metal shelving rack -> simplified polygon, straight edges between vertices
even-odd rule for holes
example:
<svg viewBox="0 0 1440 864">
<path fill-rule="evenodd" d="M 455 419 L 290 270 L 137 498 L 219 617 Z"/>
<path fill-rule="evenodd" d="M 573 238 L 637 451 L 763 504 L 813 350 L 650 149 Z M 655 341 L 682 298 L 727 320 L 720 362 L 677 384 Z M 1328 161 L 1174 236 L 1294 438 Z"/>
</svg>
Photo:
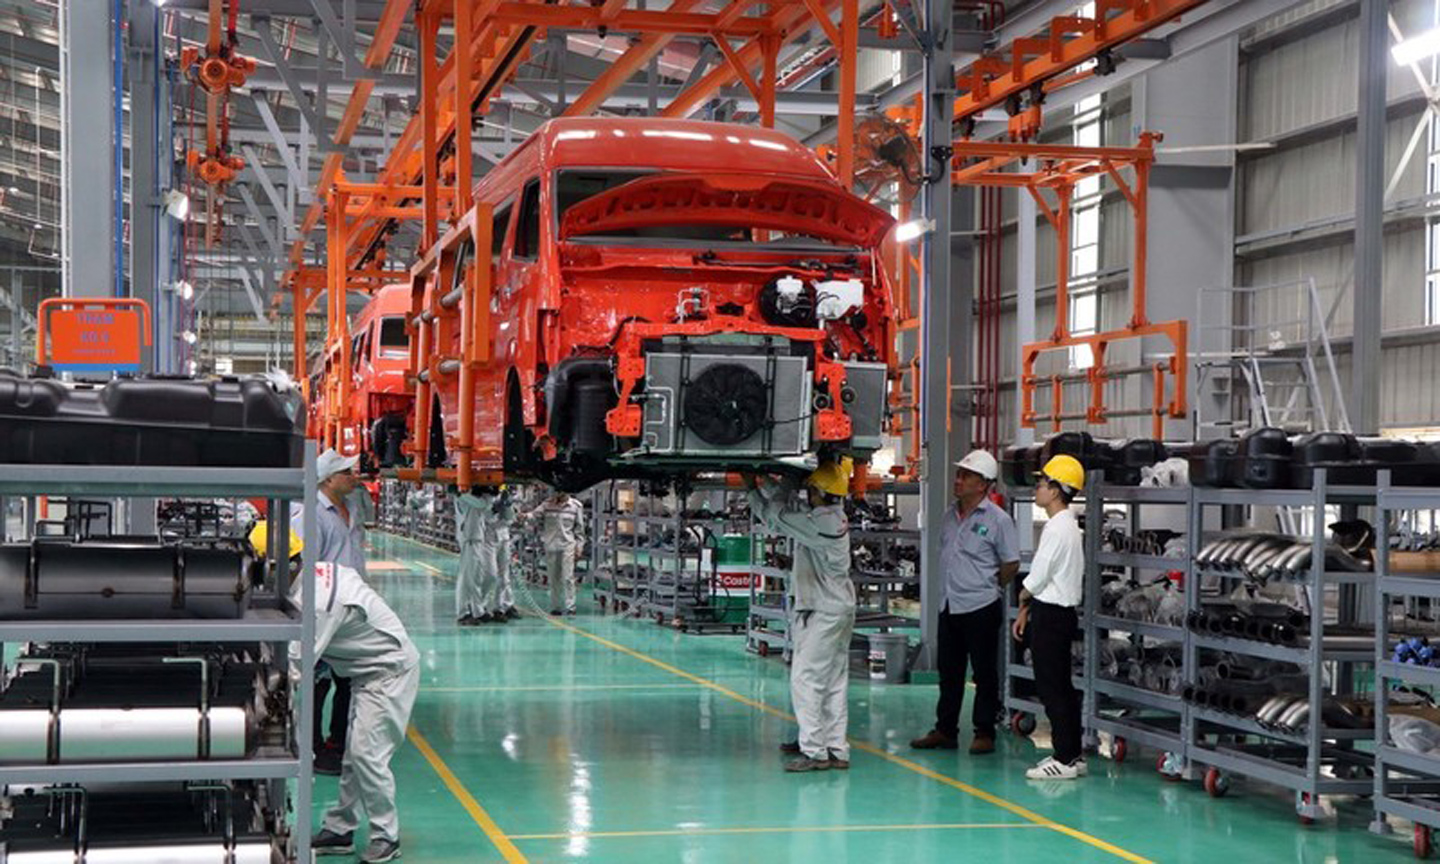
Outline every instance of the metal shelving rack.
<svg viewBox="0 0 1440 864">
<path fill-rule="evenodd" d="M 1440 489 L 1398 488 L 1391 486 L 1390 471 L 1381 471 L 1376 496 L 1375 661 L 1376 670 L 1375 707 L 1374 805 L 1376 814 L 1371 831 L 1388 834 L 1390 827 L 1385 817 L 1394 816 L 1414 822 L 1416 850 L 1429 849 L 1432 829 L 1440 828 L 1440 757 L 1400 749 L 1392 743 L 1389 733 L 1388 695 L 1391 682 L 1428 689 L 1432 693 L 1440 688 L 1440 669 L 1391 662 L 1391 640 L 1408 634 L 1392 634 L 1391 614 L 1395 600 L 1423 598 L 1433 602 L 1440 599 L 1440 572 L 1392 575 L 1390 557 L 1391 517 L 1399 511 L 1440 511 Z"/>
<path fill-rule="evenodd" d="M 274 642 L 277 662 L 286 662 L 289 641 L 301 642 L 299 698 L 289 701 L 296 713 L 292 741 L 262 747 L 253 758 L 240 760 L 85 763 L 54 765 L 0 766 L 0 787 L 23 784 L 267 780 L 270 802 L 287 802 L 286 784 L 297 780 L 291 847 L 293 862 L 309 861 L 312 800 L 312 744 L 313 710 L 309 697 L 314 685 L 314 580 L 306 570 L 301 586 L 303 611 L 290 607 L 288 567 L 277 567 L 274 590 L 252 598 L 252 607 L 240 621 L 113 620 L 109 621 L 0 621 L 0 643 L 35 641 L 105 642 L 154 642 L 163 630 L 165 642 Z M 0 465 L 0 497 L 80 495 L 113 498 L 150 497 L 265 497 L 271 500 L 271 519 L 288 526 L 288 503 L 302 501 L 304 543 L 312 547 L 318 540 L 315 522 L 316 458 L 313 446 L 307 444 L 303 469 L 56 465 Z M 283 543 L 285 531 L 270 532 L 275 543 Z"/>
<path fill-rule="evenodd" d="M 764 563 L 767 553 L 772 552 L 793 556 L 793 541 L 782 536 L 770 534 L 752 514 L 751 527 L 751 565 L 752 578 L 746 630 L 746 650 L 761 656 L 779 655 L 786 664 L 790 662 L 792 647 L 789 635 L 789 596 L 787 586 L 790 572 L 788 568 L 772 566 Z"/>
<path fill-rule="evenodd" d="M 1143 527 L 1144 516 L 1155 508 L 1187 508 L 1191 506 L 1191 488 L 1147 488 L 1106 484 L 1100 472 L 1093 473 L 1090 482 L 1091 495 L 1086 499 L 1087 557 L 1083 626 L 1086 646 L 1086 670 L 1083 678 L 1087 684 L 1083 722 L 1090 734 L 1102 732 L 1113 736 L 1111 755 L 1117 761 L 1124 761 L 1129 740 L 1172 754 L 1184 753 L 1183 729 L 1188 707 L 1178 694 L 1161 693 L 1099 676 L 1096 666 L 1099 642 L 1108 635 L 1122 634 L 1139 645 L 1149 638 L 1180 643 L 1183 654 L 1190 635 L 1185 627 L 1143 622 L 1101 613 L 1102 572 L 1106 568 L 1123 568 L 1130 575 L 1180 570 L 1190 584 L 1193 554 L 1182 559 L 1100 550 L 1106 504 L 1128 504 L 1131 537 Z"/>
<path fill-rule="evenodd" d="M 1373 739 L 1374 729 L 1325 728 L 1320 711 L 1314 711 L 1305 732 L 1296 733 L 1265 727 L 1250 719 L 1191 704 L 1184 723 L 1185 760 L 1220 772 L 1206 777 L 1206 786 L 1215 794 L 1223 794 L 1225 772 L 1245 776 L 1295 791 L 1297 813 L 1303 822 L 1320 817 L 1319 795 L 1368 794 L 1375 784 L 1362 774 L 1373 764 L 1369 754 L 1355 748 L 1355 742 Z M 1374 487 L 1330 486 L 1324 469 L 1317 469 L 1311 490 L 1193 489 L 1188 535 L 1195 550 L 1202 547 L 1205 508 L 1259 506 L 1308 508 L 1312 515 L 1310 536 L 1313 566 L 1303 581 L 1312 615 L 1308 643 L 1299 648 L 1236 637 L 1191 633 L 1185 647 L 1186 684 L 1196 685 L 1200 650 L 1212 650 L 1293 663 L 1307 673 L 1309 705 L 1320 707 L 1327 692 L 1323 676 L 1327 665 L 1335 669 L 1336 690 L 1352 678 L 1355 666 L 1375 663 L 1375 650 L 1324 649 L 1326 630 L 1361 624 L 1343 602 L 1337 624 L 1326 624 L 1325 587 L 1371 583 L 1374 574 L 1325 571 L 1326 504 L 1368 505 L 1376 502 Z M 1185 585 L 1187 613 L 1201 608 L 1200 581 L 1207 576 L 1229 581 L 1245 577 L 1231 573 L 1192 569 Z"/>
<path fill-rule="evenodd" d="M 396 480 L 382 480 L 380 507 L 376 518 L 382 530 L 434 547 L 458 554 L 459 550 L 456 537 L 454 504 L 444 486 L 428 484 L 432 497 L 431 511 L 427 513 L 409 506 L 410 497 L 418 488 Z"/>
</svg>

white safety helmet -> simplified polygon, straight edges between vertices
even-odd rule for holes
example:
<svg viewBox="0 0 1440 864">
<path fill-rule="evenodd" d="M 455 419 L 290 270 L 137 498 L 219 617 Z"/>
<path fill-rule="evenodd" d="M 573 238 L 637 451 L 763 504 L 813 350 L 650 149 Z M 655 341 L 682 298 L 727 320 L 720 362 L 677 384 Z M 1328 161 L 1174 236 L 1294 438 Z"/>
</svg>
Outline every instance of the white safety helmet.
<svg viewBox="0 0 1440 864">
<path fill-rule="evenodd" d="M 984 450 L 978 449 L 972 451 L 959 461 L 954 464 L 956 468 L 969 471 L 981 476 L 990 482 L 994 482 L 998 476 L 998 465 L 993 455 Z"/>
</svg>

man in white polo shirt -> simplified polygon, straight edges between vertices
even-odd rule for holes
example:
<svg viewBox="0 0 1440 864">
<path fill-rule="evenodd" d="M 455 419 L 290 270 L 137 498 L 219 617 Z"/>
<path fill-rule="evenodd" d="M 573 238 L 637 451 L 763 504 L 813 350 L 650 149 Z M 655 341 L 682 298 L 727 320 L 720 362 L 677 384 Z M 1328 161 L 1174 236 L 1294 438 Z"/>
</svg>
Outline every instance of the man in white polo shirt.
<svg viewBox="0 0 1440 864">
<path fill-rule="evenodd" d="M 955 507 L 948 510 L 941 525 L 941 576 L 944 594 L 938 624 L 937 655 L 940 689 L 935 728 L 910 744 L 917 749 L 955 749 L 958 745 L 958 724 L 963 705 L 967 667 L 973 668 L 976 691 L 972 712 L 973 736 L 969 752 L 974 755 L 993 753 L 997 716 L 1000 710 L 999 651 L 1004 615 L 1001 591 L 1019 571 L 1019 554 L 1016 528 L 1011 516 L 989 499 L 999 469 L 995 458 L 984 450 L 974 450 L 957 463 L 954 481 Z"/>
</svg>

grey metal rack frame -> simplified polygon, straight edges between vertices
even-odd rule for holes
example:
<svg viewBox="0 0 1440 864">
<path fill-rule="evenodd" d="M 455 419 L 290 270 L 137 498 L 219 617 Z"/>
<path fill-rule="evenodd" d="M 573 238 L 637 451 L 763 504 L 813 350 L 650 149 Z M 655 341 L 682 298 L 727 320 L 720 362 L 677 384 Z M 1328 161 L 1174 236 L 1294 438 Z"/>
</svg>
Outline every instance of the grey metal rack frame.
<svg viewBox="0 0 1440 864">
<path fill-rule="evenodd" d="M 254 758 L 239 760 L 88 763 L 0 767 L 0 786 L 48 783 L 269 780 L 271 801 L 287 801 L 285 785 L 293 778 L 297 783 L 290 849 L 293 862 L 310 861 L 310 825 L 313 789 L 312 752 L 315 615 L 314 581 L 308 568 L 301 575 L 302 610 L 289 604 L 290 578 L 286 567 L 277 567 L 274 593 L 256 597 L 242 619 L 231 621 L 116 620 L 112 621 L 0 621 L 0 643 L 33 641 L 130 642 L 174 641 L 275 643 L 277 662 L 286 662 L 289 641 L 301 642 L 299 699 L 292 699 L 294 742 L 262 748 Z M 318 540 L 315 518 L 316 471 L 314 446 L 307 443 L 303 469 L 250 468 L 85 466 L 73 465 L 0 465 L 0 496 L 80 495 L 115 498 L 147 497 L 265 497 L 271 501 L 270 519 L 286 521 L 286 530 L 270 531 L 272 549 L 284 549 L 290 502 L 302 502 L 304 543 L 311 548 Z"/>
<path fill-rule="evenodd" d="M 1374 783 L 1362 773 L 1373 764 L 1369 754 L 1354 747 L 1355 742 L 1373 738 L 1373 730 L 1326 728 L 1321 712 L 1314 712 L 1304 733 L 1291 733 L 1265 727 L 1250 719 L 1191 704 L 1184 724 L 1186 773 L 1193 773 L 1190 765 L 1201 765 L 1220 773 L 1207 777 L 1206 786 L 1214 794 L 1224 794 L 1224 772 L 1242 775 L 1295 791 L 1297 814 L 1303 822 L 1320 817 L 1319 795 L 1368 794 Z M 1206 508 L 1230 506 L 1308 508 L 1313 515 L 1310 536 L 1313 564 L 1307 578 L 1299 582 L 1306 590 L 1312 614 L 1308 642 L 1304 647 L 1291 647 L 1229 636 L 1190 634 L 1185 647 L 1186 684 L 1196 685 L 1200 650 L 1215 650 L 1294 663 L 1307 673 L 1309 705 L 1321 706 L 1327 694 L 1323 675 L 1326 664 L 1335 664 L 1337 687 L 1352 674 L 1354 665 L 1374 663 L 1374 650 L 1325 650 L 1325 586 L 1333 584 L 1371 583 L 1374 574 L 1325 571 L 1325 508 L 1327 504 L 1373 505 L 1377 493 L 1373 487 L 1329 486 L 1324 468 L 1316 470 L 1311 490 L 1193 489 L 1188 536 L 1193 548 L 1200 548 Z M 1235 580 L 1237 575 L 1199 570 L 1193 567 L 1186 583 L 1187 613 L 1201 608 L 1200 581 L 1208 575 Z M 1260 739 L 1257 743 L 1221 743 L 1226 736 Z M 1359 625 L 1360 621 L 1341 621 L 1337 625 Z M 1342 619 L 1348 615 L 1342 603 Z"/>
<path fill-rule="evenodd" d="M 1088 685 L 1083 722 L 1090 734 L 1102 732 L 1112 736 L 1111 757 L 1117 761 L 1125 760 L 1130 740 L 1172 755 L 1184 753 L 1184 723 L 1188 707 L 1178 694 L 1162 693 L 1101 677 L 1097 668 L 1097 653 L 1102 634 L 1122 633 L 1137 641 L 1149 638 L 1178 642 L 1182 647 L 1182 658 L 1190 633 L 1185 627 L 1143 622 L 1101 613 L 1102 571 L 1106 568 L 1123 568 L 1129 573 L 1180 570 L 1189 582 L 1193 554 L 1182 559 L 1153 555 L 1101 551 L 1100 530 L 1087 530 L 1087 562 L 1083 622 L 1086 652 L 1084 679 Z M 1129 505 L 1129 526 L 1133 536 L 1152 507 L 1183 508 L 1188 522 L 1191 488 L 1149 488 L 1117 486 L 1104 483 L 1100 472 L 1094 472 L 1086 505 L 1087 527 L 1103 525 L 1106 504 Z"/>
<path fill-rule="evenodd" d="M 1375 661 L 1374 795 L 1375 819 L 1370 829 L 1377 833 L 1389 833 L 1388 815 L 1415 822 L 1415 841 L 1417 854 L 1431 846 L 1430 832 L 1440 827 L 1440 757 L 1400 749 L 1392 743 L 1389 733 L 1388 693 L 1390 681 L 1435 690 L 1440 687 L 1440 670 L 1391 662 L 1391 639 L 1406 634 L 1392 634 L 1391 615 L 1394 599 L 1426 598 L 1431 601 L 1440 600 L 1440 573 L 1407 573 L 1402 576 L 1392 575 L 1390 555 L 1391 517 L 1398 512 L 1421 510 L 1440 511 L 1440 489 L 1398 488 L 1391 485 L 1390 471 L 1381 471 L 1376 497 Z"/>
</svg>

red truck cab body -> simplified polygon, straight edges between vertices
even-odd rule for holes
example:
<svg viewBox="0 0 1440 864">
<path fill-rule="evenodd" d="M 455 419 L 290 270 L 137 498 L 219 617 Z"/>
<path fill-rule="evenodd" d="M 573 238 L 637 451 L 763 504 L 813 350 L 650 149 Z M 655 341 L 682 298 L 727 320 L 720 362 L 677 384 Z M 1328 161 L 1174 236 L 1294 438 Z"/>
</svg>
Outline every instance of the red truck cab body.
<svg viewBox="0 0 1440 864">
<path fill-rule="evenodd" d="M 890 215 L 844 190 L 812 151 L 773 130 L 738 125 L 649 118 L 551 120 L 478 183 L 474 201 L 490 208 L 489 290 L 487 314 L 474 316 L 486 351 L 474 370 L 472 465 L 492 477 L 531 477 L 574 489 L 613 476 L 651 477 L 778 464 L 824 450 L 864 457 L 882 445 L 889 373 L 894 360 L 894 313 L 878 247 L 894 222 Z M 449 284 L 439 286 L 439 268 L 412 290 L 415 322 L 413 372 L 424 377 L 430 409 L 429 466 L 452 465 L 461 432 L 460 328 L 441 300 L 457 297 L 477 256 L 462 246 Z"/>
</svg>

